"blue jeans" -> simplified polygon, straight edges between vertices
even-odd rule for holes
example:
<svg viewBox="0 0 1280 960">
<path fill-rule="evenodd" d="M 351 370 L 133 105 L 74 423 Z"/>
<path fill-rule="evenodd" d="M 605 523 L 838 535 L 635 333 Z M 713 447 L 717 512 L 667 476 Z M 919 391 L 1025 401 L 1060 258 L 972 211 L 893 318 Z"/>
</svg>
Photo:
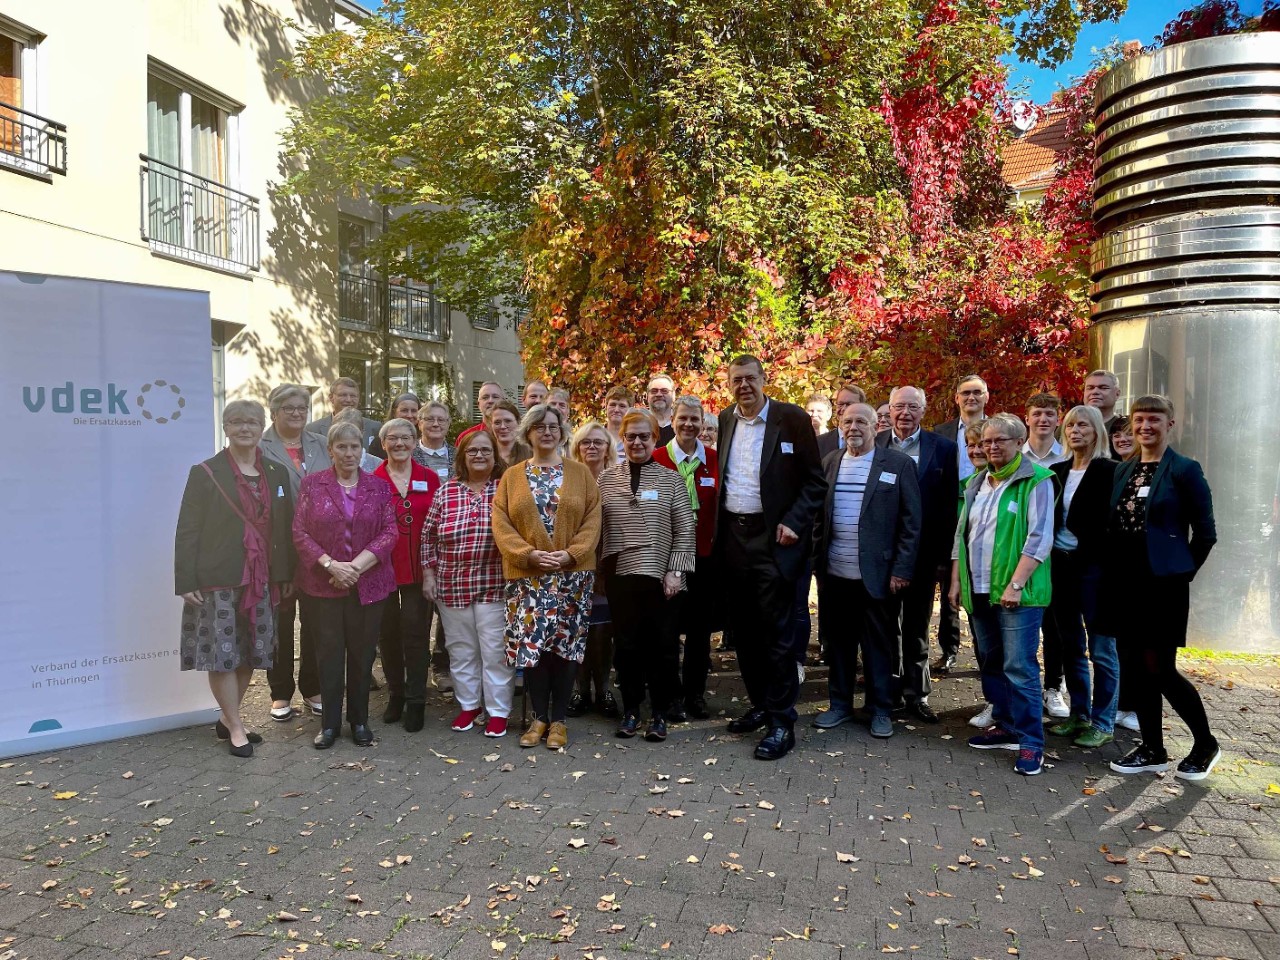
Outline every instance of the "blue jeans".
<svg viewBox="0 0 1280 960">
<path fill-rule="evenodd" d="M 1093 726 L 1106 733 L 1113 733 L 1119 691 L 1119 662 L 1115 637 L 1097 634 L 1089 625 L 1097 610 L 1097 592 L 1102 572 L 1095 566 L 1086 566 L 1070 552 L 1055 550 L 1053 554 L 1052 575 L 1053 598 L 1048 611 L 1060 634 L 1064 670 L 1073 716 L 1088 720 Z M 1090 660 L 1093 668 L 1091 696 Z"/>
<path fill-rule="evenodd" d="M 1044 607 L 1019 607 L 1008 609 L 992 603 L 990 594 L 974 594 L 970 619 L 975 641 L 984 697 L 993 705 L 993 722 L 1019 737 L 1020 748 L 1043 751 L 1045 742 L 1042 715 L 1041 673 L 1038 659 L 1039 639 Z"/>
</svg>

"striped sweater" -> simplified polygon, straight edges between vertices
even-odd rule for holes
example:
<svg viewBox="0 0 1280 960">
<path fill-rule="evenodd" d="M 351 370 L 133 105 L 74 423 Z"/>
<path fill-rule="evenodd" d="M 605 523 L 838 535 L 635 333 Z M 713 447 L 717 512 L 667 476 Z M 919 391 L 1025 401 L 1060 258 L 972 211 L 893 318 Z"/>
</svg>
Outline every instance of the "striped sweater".
<svg viewBox="0 0 1280 960">
<path fill-rule="evenodd" d="M 694 572 L 696 564 L 696 521 L 691 507 L 686 485 L 681 475 L 652 461 L 641 466 L 638 492 L 633 502 L 630 462 L 626 462 L 603 470 L 598 480 L 603 518 L 603 559 L 616 555 L 617 575 L 644 575 L 660 579 L 670 571 Z"/>
</svg>

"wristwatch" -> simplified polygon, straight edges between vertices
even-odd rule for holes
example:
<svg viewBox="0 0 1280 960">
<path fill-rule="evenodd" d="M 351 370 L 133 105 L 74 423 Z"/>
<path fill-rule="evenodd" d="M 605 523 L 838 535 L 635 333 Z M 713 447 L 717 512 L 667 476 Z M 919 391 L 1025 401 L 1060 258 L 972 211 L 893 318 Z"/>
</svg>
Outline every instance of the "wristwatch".
<svg viewBox="0 0 1280 960">
<path fill-rule="evenodd" d="M 330 568 L 333 562 L 332 558 L 326 557 L 321 563 L 322 567 L 326 570 Z"/>
<path fill-rule="evenodd" d="M 1021 592 L 1024 588 L 1024 584 L 1014 581 L 1010 581 L 1009 586 L 1015 590 Z"/>
</svg>

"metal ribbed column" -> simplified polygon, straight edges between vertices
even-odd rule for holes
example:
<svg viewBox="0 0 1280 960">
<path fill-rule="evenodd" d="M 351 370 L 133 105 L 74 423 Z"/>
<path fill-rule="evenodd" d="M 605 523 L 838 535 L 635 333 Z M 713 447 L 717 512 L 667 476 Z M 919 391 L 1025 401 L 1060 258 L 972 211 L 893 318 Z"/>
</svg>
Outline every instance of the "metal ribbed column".
<svg viewBox="0 0 1280 960">
<path fill-rule="evenodd" d="M 1100 81 L 1095 98 L 1097 155 L 1093 216 L 1102 238 L 1093 246 L 1091 366 L 1114 370 L 1121 381 L 1121 409 L 1143 392 L 1169 395 L 1177 410 L 1173 447 L 1202 462 L 1213 491 L 1219 542 L 1193 587 L 1190 644 L 1221 649 L 1280 651 L 1280 528 L 1273 511 L 1280 497 L 1280 33 L 1206 39 L 1175 45 L 1118 65 Z M 1134 603 L 1160 603 L 1159 597 L 1134 597 Z"/>
</svg>

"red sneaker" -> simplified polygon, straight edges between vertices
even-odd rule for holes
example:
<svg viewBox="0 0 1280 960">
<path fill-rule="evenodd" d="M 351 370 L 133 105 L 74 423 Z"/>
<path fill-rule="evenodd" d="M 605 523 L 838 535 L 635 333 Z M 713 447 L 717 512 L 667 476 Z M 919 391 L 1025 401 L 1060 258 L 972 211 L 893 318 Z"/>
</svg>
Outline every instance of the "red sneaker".
<svg viewBox="0 0 1280 960">
<path fill-rule="evenodd" d="M 474 724 L 475 719 L 481 712 L 480 708 L 472 710 L 462 710 L 453 721 L 452 728 L 455 731 L 462 732 L 471 730 Z"/>
<path fill-rule="evenodd" d="M 484 735 L 493 738 L 504 737 L 507 731 L 508 722 L 507 718 L 494 717 L 490 717 L 485 727 Z"/>
</svg>

